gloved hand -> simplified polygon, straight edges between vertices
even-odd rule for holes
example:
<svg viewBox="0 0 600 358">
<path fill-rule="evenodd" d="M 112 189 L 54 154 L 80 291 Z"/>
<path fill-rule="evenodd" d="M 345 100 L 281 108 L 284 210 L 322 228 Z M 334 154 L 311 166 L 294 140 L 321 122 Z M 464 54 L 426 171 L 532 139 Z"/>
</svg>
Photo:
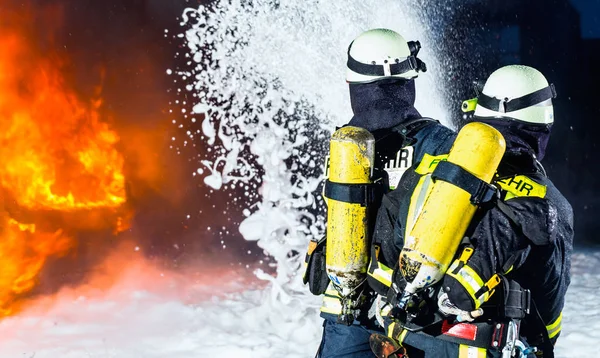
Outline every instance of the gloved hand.
<svg viewBox="0 0 600 358">
<path fill-rule="evenodd" d="M 458 322 L 471 322 L 475 319 L 483 315 L 483 309 L 480 308 L 473 311 L 468 311 L 462 310 L 456 307 L 450 300 L 447 293 L 440 291 L 440 295 L 438 297 L 438 307 L 441 312 L 446 315 L 455 315 Z"/>
</svg>

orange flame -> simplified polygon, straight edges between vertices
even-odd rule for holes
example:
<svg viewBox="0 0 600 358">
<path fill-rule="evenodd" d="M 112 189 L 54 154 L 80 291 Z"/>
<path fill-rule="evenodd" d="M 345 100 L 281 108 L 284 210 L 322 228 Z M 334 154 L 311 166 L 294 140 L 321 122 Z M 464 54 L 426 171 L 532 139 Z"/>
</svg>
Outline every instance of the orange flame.
<svg viewBox="0 0 600 358">
<path fill-rule="evenodd" d="M 48 256 L 64 254 L 73 245 L 73 241 L 59 230 L 53 233 L 35 233 L 35 225 L 31 224 L 27 225 L 21 224 L 14 220 L 5 218 L 0 243 L 0 252 L 2 256 L 0 267 L 0 315 L 9 315 L 15 312 L 19 307 L 19 296 L 30 291 L 35 285 L 37 275 L 42 268 Z"/>
<path fill-rule="evenodd" d="M 23 34 L 15 29 L 1 29 L 0 34 L 0 185 L 10 202 L 5 203 L 4 210 L 0 207 L 0 315 L 13 314 L 18 307 L 18 301 L 35 287 L 37 277 L 49 257 L 64 255 L 75 245 L 74 239 L 60 228 L 42 229 L 30 222 L 20 222 L 6 207 L 6 203 L 28 212 L 74 212 L 90 210 L 118 209 L 126 202 L 125 181 L 123 172 L 124 158 L 115 147 L 120 137 L 102 120 L 101 111 L 102 100 L 98 98 L 87 103 L 83 102 L 67 86 L 61 74 L 59 60 L 41 57 Z M 119 220 L 114 226 L 122 230 L 124 223 Z"/>
<path fill-rule="evenodd" d="M 124 177 L 122 173 L 123 158 L 114 147 L 118 140 L 118 135 L 109 129 L 107 124 L 100 121 L 99 109 L 101 101 L 94 101 L 87 106 L 80 102 L 74 94 L 66 90 L 58 71 L 49 61 L 41 61 L 23 66 L 22 61 L 29 57 L 21 39 L 13 35 L 0 38 L 0 116 L 3 120 L 0 124 L 0 164 L 3 169 L 0 173 L 0 181 L 3 187 L 11 192 L 18 204 L 31 209 L 45 209 L 72 210 L 81 208 L 112 207 L 120 206 L 125 200 Z"/>
</svg>

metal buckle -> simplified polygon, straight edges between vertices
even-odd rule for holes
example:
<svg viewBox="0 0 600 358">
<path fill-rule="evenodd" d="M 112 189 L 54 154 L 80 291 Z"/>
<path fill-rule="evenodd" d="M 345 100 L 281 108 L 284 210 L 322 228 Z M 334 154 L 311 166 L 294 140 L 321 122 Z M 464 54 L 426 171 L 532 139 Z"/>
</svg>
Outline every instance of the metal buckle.
<svg viewBox="0 0 600 358">
<path fill-rule="evenodd" d="M 510 321 L 507 325 L 506 336 L 506 343 L 501 352 L 503 358 L 512 358 L 516 347 L 516 342 L 518 338 L 519 332 L 519 327 L 514 321 Z"/>
</svg>

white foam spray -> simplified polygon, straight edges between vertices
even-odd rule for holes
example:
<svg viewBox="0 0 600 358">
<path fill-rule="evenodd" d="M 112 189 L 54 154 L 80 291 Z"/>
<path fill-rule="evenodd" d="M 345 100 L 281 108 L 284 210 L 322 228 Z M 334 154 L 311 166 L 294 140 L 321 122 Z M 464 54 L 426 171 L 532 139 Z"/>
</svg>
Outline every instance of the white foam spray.
<svg viewBox="0 0 600 358">
<path fill-rule="evenodd" d="M 179 136 L 173 138 L 172 148 L 182 154 L 187 146 L 199 146 L 205 152 L 197 158 L 199 169 L 193 173 L 214 190 L 226 190 L 235 196 L 233 200 L 243 204 L 245 217 L 238 229 L 246 240 L 254 241 L 276 261 L 276 275 L 272 276 L 260 270 L 255 271 L 257 277 L 271 281 L 270 289 L 263 293 L 271 312 L 289 312 L 278 316 L 279 320 L 288 321 L 290 327 L 298 327 L 297 317 L 311 317 L 312 325 L 304 325 L 311 340 L 318 334 L 317 316 L 320 298 L 311 295 L 301 281 L 300 273 L 308 240 L 322 235 L 325 224 L 322 201 L 317 193 L 322 180 L 322 166 L 328 147 L 329 135 L 335 127 L 348 122 L 352 115 L 345 75 L 346 54 L 349 43 L 364 30 L 381 27 L 396 30 L 409 40 L 420 40 L 423 46 L 420 56 L 430 69 L 417 80 L 417 107 L 423 115 L 441 119 L 445 113 L 435 75 L 439 67 L 431 49 L 433 45 L 427 35 L 427 28 L 410 5 L 394 1 L 360 2 L 302 1 L 232 1 L 185 9 L 182 18 L 183 31 L 177 35 L 185 45 L 185 50 L 177 55 L 186 62 L 184 66 L 169 71 L 174 77 L 181 98 L 173 105 L 174 123 L 180 129 Z M 277 330 L 285 325 L 280 321 Z"/>
<path fill-rule="evenodd" d="M 246 240 L 254 240 L 279 263 L 277 279 L 287 284 L 290 276 L 298 270 L 295 262 L 290 268 L 285 264 L 291 251 L 302 252 L 309 239 L 322 233 L 324 218 L 313 214 L 321 203 L 315 193 L 322 179 L 319 167 L 325 154 L 329 134 L 336 126 L 347 122 L 351 117 L 347 85 L 344 78 L 347 47 L 353 38 L 367 29 L 381 27 L 394 29 L 409 39 L 420 40 L 423 45 L 421 56 L 431 69 L 417 80 L 417 106 L 424 115 L 441 118 L 444 112 L 434 75 L 438 67 L 432 54 L 426 28 L 410 5 L 392 1 L 368 2 L 335 2 L 311 0 L 305 2 L 283 1 L 221 1 L 208 6 L 186 9 L 182 16 L 184 31 L 178 35 L 188 48 L 178 55 L 187 58 L 187 65 L 174 71 L 179 80 L 182 100 L 174 107 L 193 108 L 191 113 L 185 113 L 173 122 L 182 129 L 180 137 L 174 138 L 173 147 L 177 150 L 203 141 L 208 150 L 199 160 L 199 169 L 194 175 L 200 175 L 205 184 L 216 190 L 243 185 L 248 217 L 240 224 L 240 231 Z"/>
</svg>

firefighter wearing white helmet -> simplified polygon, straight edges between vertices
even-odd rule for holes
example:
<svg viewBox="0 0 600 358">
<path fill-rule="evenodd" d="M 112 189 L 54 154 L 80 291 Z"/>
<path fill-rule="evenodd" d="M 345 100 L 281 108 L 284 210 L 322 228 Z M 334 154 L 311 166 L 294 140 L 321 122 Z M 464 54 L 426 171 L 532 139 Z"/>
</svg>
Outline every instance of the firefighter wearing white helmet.
<svg viewBox="0 0 600 358">
<path fill-rule="evenodd" d="M 376 357 L 398 358 L 403 356 L 468 357 L 553 357 L 554 346 L 562 330 L 562 311 L 570 278 L 570 260 L 573 244 L 573 213 L 571 205 L 547 175 L 541 161 L 544 156 L 554 119 L 552 101 L 556 96 L 554 88 L 538 70 L 527 66 L 512 65 L 501 68 L 491 74 L 482 88 L 477 88 L 478 98 L 464 102 L 462 107 L 475 112 L 468 121 L 487 125 L 500 133 L 505 143 L 505 150 L 490 185 L 479 183 L 465 164 L 457 165 L 451 160 L 455 149 L 471 155 L 474 163 L 491 147 L 478 135 L 470 136 L 471 146 L 454 147 L 460 136 L 448 135 L 436 124 L 423 128 L 416 136 L 416 150 L 415 163 L 402 177 L 396 190 L 386 194 L 389 204 L 380 206 L 372 240 L 379 247 L 372 259 L 378 261 L 372 272 L 379 273 L 381 267 L 396 268 L 386 277 L 388 289 L 381 290 L 369 282 L 381 298 L 381 314 L 386 331 L 384 335 L 373 334 L 370 341 Z M 405 260 L 399 255 L 407 246 L 414 249 L 417 235 L 421 244 L 433 237 L 442 244 L 441 230 L 422 224 L 425 218 L 436 216 L 444 223 L 444 229 L 466 222 L 467 227 L 457 235 L 462 241 L 439 286 L 430 286 L 430 290 L 408 291 L 426 261 Z M 470 202 L 480 207 L 472 220 L 459 215 L 451 221 L 451 209 L 457 205 L 457 198 L 443 199 L 433 195 L 439 182 L 457 187 L 465 194 L 471 194 Z M 408 301 L 404 300 L 407 291 L 411 294 Z"/>
<path fill-rule="evenodd" d="M 549 83 L 542 73 L 534 68 L 522 65 L 507 65 L 496 70 L 488 78 L 483 86 L 475 80 L 475 90 L 477 97 L 463 102 L 462 109 L 472 120 L 481 121 L 503 129 L 503 134 L 512 137 L 522 137 L 527 142 L 527 146 L 533 153 L 537 160 L 543 160 L 554 118 L 552 99 L 556 98 L 556 93 L 554 85 Z"/>
<path fill-rule="evenodd" d="M 367 83 L 385 79 L 403 79 L 408 80 L 418 77 L 418 72 L 426 72 L 426 64 L 416 57 L 422 45 L 417 41 L 408 42 L 398 33 L 388 29 L 373 29 L 363 33 L 350 44 L 348 52 L 346 79 L 348 83 Z"/>
<path fill-rule="evenodd" d="M 534 68 L 521 65 L 509 65 L 498 69 L 490 75 L 478 97 L 474 115 L 481 118 L 498 117 L 508 118 L 531 124 L 548 125 L 553 123 L 554 119 L 552 101 L 556 96 L 554 86 L 550 85 L 542 73 Z"/>
<path fill-rule="evenodd" d="M 402 175 L 426 149 L 422 146 L 429 138 L 442 139 L 453 135 L 452 131 L 433 119 L 423 117 L 415 107 L 416 90 L 415 81 L 419 74 L 426 71 L 426 64 L 417 56 L 422 45 L 417 41 L 408 41 L 394 30 L 377 28 L 360 33 L 350 44 L 347 51 L 346 74 L 353 116 L 345 126 L 334 133 L 331 142 L 339 148 L 365 148 L 355 151 L 332 150 L 328 168 L 331 174 L 326 180 L 324 194 L 328 201 L 327 237 L 310 244 L 307 251 L 305 281 L 314 295 L 324 295 L 320 315 L 324 318 L 323 335 L 317 358 L 343 357 L 364 358 L 373 357 L 369 342 L 370 332 L 384 332 L 383 328 L 369 313 L 376 294 L 370 283 L 376 285 L 389 281 L 386 276 L 390 271 L 381 264 L 377 270 L 367 270 L 366 264 L 373 261 L 373 246 L 370 241 L 377 211 L 385 192 L 396 187 Z M 371 170 L 369 183 L 346 180 L 337 174 L 344 172 L 349 177 L 360 171 L 352 168 L 369 164 L 365 168 Z M 329 213 L 347 212 L 346 219 L 330 220 Z M 371 155 L 374 143 L 374 156 L 368 160 L 356 160 L 354 154 Z M 370 137 L 363 147 L 352 133 L 363 133 L 362 138 Z M 335 209 L 347 206 L 359 208 L 345 211 Z M 362 235 L 350 235 L 345 232 L 360 232 Z"/>
</svg>

